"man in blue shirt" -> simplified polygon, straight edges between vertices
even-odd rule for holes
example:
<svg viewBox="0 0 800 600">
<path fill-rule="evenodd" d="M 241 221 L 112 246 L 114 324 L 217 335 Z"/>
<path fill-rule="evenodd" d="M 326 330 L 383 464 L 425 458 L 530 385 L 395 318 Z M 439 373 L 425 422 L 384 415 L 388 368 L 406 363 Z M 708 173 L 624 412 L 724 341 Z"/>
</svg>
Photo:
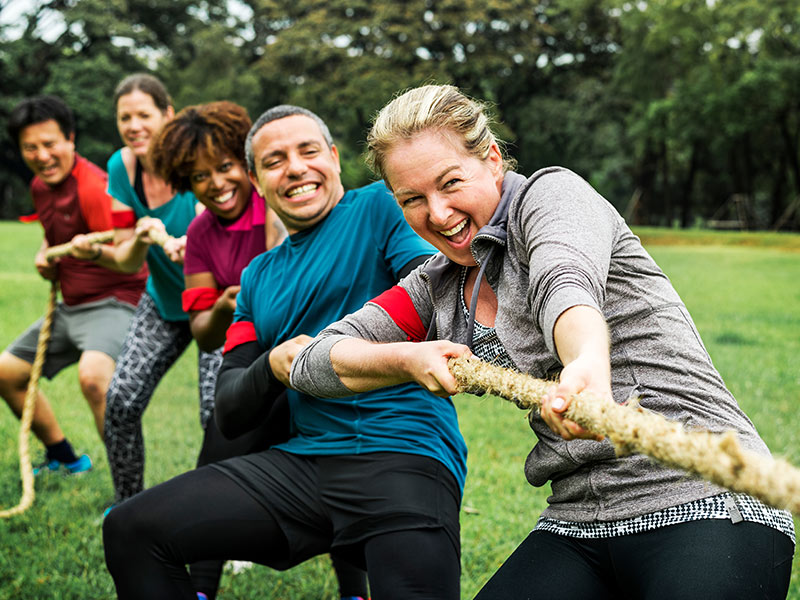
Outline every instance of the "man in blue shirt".
<svg viewBox="0 0 800 600">
<path fill-rule="evenodd" d="M 184 564 L 207 558 L 238 558 L 284 569 L 331 550 L 368 570 L 372 599 L 406 598 L 459 598 L 459 507 L 466 471 L 466 451 L 451 400 L 434 396 L 415 384 L 405 384 L 344 398 L 319 399 L 288 389 L 292 438 L 264 452 L 236 458 L 188 473 L 147 491 L 111 512 L 104 525 L 107 563 L 121 597 L 193 597 Z M 222 432 L 232 437 L 249 429 L 281 407 L 274 399 L 288 386 L 291 361 L 310 336 L 380 294 L 434 252 L 412 232 L 383 183 L 345 192 L 341 182 L 338 152 L 323 121 L 308 110 L 281 105 L 264 113 L 254 124 L 246 148 L 250 178 L 291 234 L 282 245 L 256 258 L 243 272 L 234 323 L 228 331 L 224 362 L 218 378 L 216 414 Z"/>
</svg>

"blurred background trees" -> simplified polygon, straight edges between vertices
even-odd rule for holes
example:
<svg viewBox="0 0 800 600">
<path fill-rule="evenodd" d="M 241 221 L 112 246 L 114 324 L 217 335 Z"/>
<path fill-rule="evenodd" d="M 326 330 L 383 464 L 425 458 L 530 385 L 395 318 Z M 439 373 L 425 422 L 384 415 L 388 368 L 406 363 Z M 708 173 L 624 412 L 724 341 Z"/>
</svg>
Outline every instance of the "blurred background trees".
<svg viewBox="0 0 800 600">
<path fill-rule="evenodd" d="M 426 82 L 453 83 L 472 95 L 493 104 L 499 132 L 524 174 L 554 163 L 572 168 L 591 182 L 634 224 L 800 230 L 800 0 L 657 0 L 634 2 L 615 0 L 187 0 L 34 0 L 19 17 L 4 17 L 19 0 L 0 0 L 0 124 L 18 99 L 38 92 L 62 95 L 77 113 L 79 151 L 102 166 L 119 143 L 110 99 L 117 81 L 133 71 L 151 71 L 165 81 L 178 107 L 225 98 L 246 106 L 253 117 L 275 103 L 292 103 L 309 107 L 327 120 L 342 152 L 345 185 L 358 186 L 371 178 L 360 157 L 371 116 L 399 90 Z M 11 218 L 30 211 L 26 188 L 28 176 L 3 128 L 0 137 L 0 217 Z"/>
</svg>

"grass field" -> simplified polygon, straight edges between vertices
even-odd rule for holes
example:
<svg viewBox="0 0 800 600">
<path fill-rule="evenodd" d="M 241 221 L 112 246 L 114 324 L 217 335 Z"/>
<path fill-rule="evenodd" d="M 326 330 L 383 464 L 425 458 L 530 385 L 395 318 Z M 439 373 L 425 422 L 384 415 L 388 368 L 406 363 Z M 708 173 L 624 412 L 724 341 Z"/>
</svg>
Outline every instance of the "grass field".
<svg viewBox="0 0 800 600">
<path fill-rule="evenodd" d="M 800 466 L 800 435 L 796 426 L 800 409 L 800 366 L 800 236 L 773 234 L 740 235 L 644 230 L 640 233 L 653 256 L 670 277 L 692 313 L 715 364 L 773 452 Z M 76 478 L 48 477 L 36 481 L 37 502 L 26 514 L 0 523 L 0 599 L 113 599 L 113 586 L 104 566 L 100 517 L 113 495 L 104 449 L 92 425 L 90 413 L 79 391 L 74 367 L 42 385 L 72 443 L 92 456 L 96 466 L 91 472 Z M 522 412 L 499 399 L 464 396 L 456 398 L 461 425 L 469 447 L 469 473 L 462 510 L 462 598 L 471 598 L 531 528 L 545 504 L 549 489 L 534 489 L 525 482 L 521 465 L 534 440 Z M 149 486 L 193 467 L 200 440 L 196 397 L 196 353 L 192 348 L 161 383 L 146 414 L 144 424 L 148 459 L 146 481 Z M 3 348 L 44 311 L 48 287 L 33 270 L 32 259 L 41 239 L 39 226 L 0 222 L 0 344 Z M 263 598 L 294 600 L 333 599 L 337 588 L 327 558 L 320 557 L 283 574 L 257 566 L 236 574 L 225 572 L 220 597 L 226 600 Z M 6 409 L 0 410 L 0 507 L 16 504 L 20 491 L 16 444 L 18 423 Z M 795 558 L 790 598 L 800 600 L 800 560 Z"/>
</svg>

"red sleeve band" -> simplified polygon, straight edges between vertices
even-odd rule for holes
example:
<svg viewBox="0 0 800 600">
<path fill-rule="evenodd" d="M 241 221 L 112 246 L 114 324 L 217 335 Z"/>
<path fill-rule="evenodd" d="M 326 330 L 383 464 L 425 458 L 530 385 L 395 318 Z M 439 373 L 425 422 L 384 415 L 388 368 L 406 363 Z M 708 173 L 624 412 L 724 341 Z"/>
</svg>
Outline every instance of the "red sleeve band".
<svg viewBox="0 0 800 600">
<path fill-rule="evenodd" d="M 116 229 L 125 229 L 134 227 L 136 222 L 136 218 L 133 210 L 124 210 L 122 211 L 112 211 L 112 226 Z"/>
<path fill-rule="evenodd" d="M 401 287 L 396 285 L 370 301 L 384 309 L 400 329 L 405 332 L 409 341 L 420 342 L 425 340 L 427 331 L 407 291 Z"/>
<path fill-rule="evenodd" d="M 232 324 L 228 329 L 226 333 L 226 341 L 223 350 L 223 354 L 242 344 L 253 341 L 257 341 L 256 331 L 253 322 L 240 321 Z"/>
<path fill-rule="evenodd" d="M 182 293 L 182 307 L 184 312 L 208 310 L 213 307 L 215 302 L 222 295 L 223 290 L 207 287 L 198 287 L 184 290 Z"/>
<path fill-rule="evenodd" d="M 34 212 L 34 213 L 27 215 L 20 215 L 18 218 L 19 222 L 26 223 L 32 223 L 38 221 L 39 219 L 38 213 Z"/>
</svg>

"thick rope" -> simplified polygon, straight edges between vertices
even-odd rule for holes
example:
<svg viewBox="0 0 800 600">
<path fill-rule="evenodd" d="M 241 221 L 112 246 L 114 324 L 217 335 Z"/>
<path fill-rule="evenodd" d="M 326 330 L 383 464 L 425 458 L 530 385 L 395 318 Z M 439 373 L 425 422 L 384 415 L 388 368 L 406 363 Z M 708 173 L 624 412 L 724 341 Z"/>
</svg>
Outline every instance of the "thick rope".
<svg viewBox="0 0 800 600">
<path fill-rule="evenodd" d="M 69 255 L 72 248 L 72 242 L 66 243 L 50 247 L 46 252 L 45 256 L 48 261 L 53 259 Z M 104 243 L 113 241 L 114 237 L 114 230 L 106 230 L 108 231 L 92 232 L 85 235 L 91 243 Z M 162 247 L 173 237 L 161 230 L 154 227 L 149 229 L 148 234 L 151 239 L 158 245 Z"/>
<path fill-rule="evenodd" d="M 0 518 L 8 518 L 22 513 L 32 505 L 35 496 L 34 485 L 34 479 L 29 450 L 29 434 L 38 397 L 38 382 L 41 375 L 51 331 L 52 322 L 57 296 L 58 284 L 54 281 L 51 287 L 49 300 L 38 338 L 37 347 L 24 402 L 20 426 L 19 439 L 20 472 L 23 491 L 19 504 L 14 507 L 0 511 Z"/>
<path fill-rule="evenodd" d="M 164 231 L 160 229 L 155 227 L 151 227 L 148 231 L 148 235 L 153 242 L 162 247 L 171 239 L 174 238 Z"/>
<path fill-rule="evenodd" d="M 72 242 L 53 246 L 47 250 L 45 255 L 47 260 L 53 260 L 53 259 L 69 255 L 72 247 Z M 93 232 L 86 235 L 91 243 L 105 243 L 113 240 L 114 236 L 114 230 L 107 230 L 109 231 Z"/>
<path fill-rule="evenodd" d="M 800 470 L 783 460 L 771 458 L 742 448 L 733 430 L 719 434 L 701 430 L 687 431 L 679 423 L 665 419 L 662 415 L 643 409 L 635 399 L 621 406 L 612 400 L 581 393 L 572 398 L 564 416 L 592 432 L 603 435 L 612 442 L 619 456 L 635 453 L 645 454 L 668 466 L 682 469 L 732 491 L 746 493 L 774 507 L 788 510 L 800 516 Z M 450 359 L 449 367 L 460 387 L 460 391 L 477 393 L 484 392 L 510 400 L 523 409 L 538 410 L 543 399 L 554 384 L 472 358 Z"/>
</svg>

